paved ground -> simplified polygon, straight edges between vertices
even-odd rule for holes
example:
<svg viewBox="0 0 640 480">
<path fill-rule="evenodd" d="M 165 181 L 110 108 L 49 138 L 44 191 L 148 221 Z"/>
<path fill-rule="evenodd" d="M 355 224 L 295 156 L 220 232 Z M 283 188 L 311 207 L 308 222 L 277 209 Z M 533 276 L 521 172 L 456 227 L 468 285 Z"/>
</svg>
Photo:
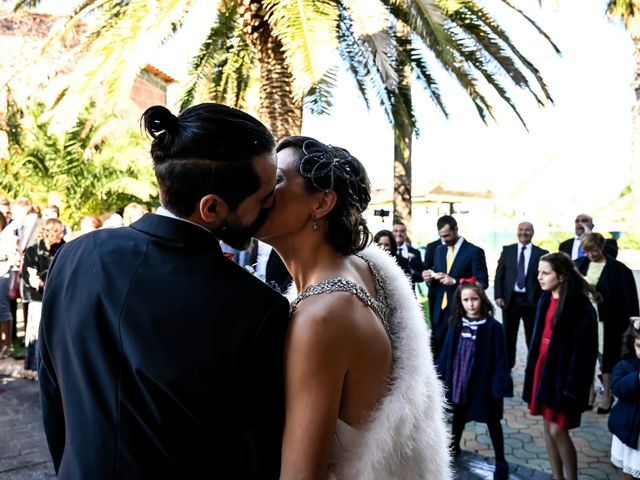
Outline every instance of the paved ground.
<svg viewBox="0 0 640 480">
<path fill-rule="evenodd" d="M 50 480 L 55 478 L 49 458 L 41 423 L 37 381 L 23 378 L 24 374 L 18 361 L 0 360 L 0 480 Z M 511 468 L 510 480 L 545 480 L 552 479 L 542 436 L 542 422 L 540 417 L 531 417 L 521 399 L 524 366 L 526 359 L 526 349 L 523 333 L 521 329 L 518 347 L 518 359 L 513 372 L 515 388 L 515 398 L 505 400 L 505 418 L 503 422 L 506 456 Z M 613 479 L 622 478 L 610 462 L 609 453 L 611 437 L 606 424 L 607 415 L 598 415 L 594 411 L 583 414 L 581 427 L 571 432 L 578 452 L 579 479 Z M 457 480 L 493 479 L 493 450 L 485 425 L 472 422 L 467 425 L 462 442 L 463 452 L 456 462 Z M 638 272 L 634 272 L 640 284 Z"/>
<path fill-rule="evenodd" d="M 40 418 L 37 382 L 29 379 L 10 377 L 23 375 L 20 362 L 3 360 L 0 366 L 0 393 L 0 480 L 11 480 L 53 479 L 54 477 L 46 446 Z M 518 361 L 514 370 L 514 380 L 516 387 L 516 397 L 506 400 L 504 425 L 506 455 L 511 467 L 511 480 L 527 479 L 544 480 L 551 479 L 550 470 L 542 437 L 542 423 L 539 417 L 530 416 L 520 398 L 523 377 L 525 350 L 524 340 L 521 334 Z M 619 478 L 609 460 L 610 435 L 606 425 L 606 415 L 598 415 L 594 412 L 588 412 L 583 417 L 582 426 L 572 432 L 578 452 L 580 479 L 608 479 Z M 493 452 L 486 426 L 472 422 L 467 425 L 462 441 L 463 453 L 456 462 L 457 480 L 491 479 L 493 475 Z"/>
</svg>

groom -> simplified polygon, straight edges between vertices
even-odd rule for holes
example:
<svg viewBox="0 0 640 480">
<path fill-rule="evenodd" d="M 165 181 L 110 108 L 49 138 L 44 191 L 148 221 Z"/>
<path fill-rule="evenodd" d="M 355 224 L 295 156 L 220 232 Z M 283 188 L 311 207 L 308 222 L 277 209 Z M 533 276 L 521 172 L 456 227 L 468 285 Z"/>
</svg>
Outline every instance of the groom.
<svg viewBox="0 0 640 480">
<path fill-rule="evenodd" d="M 165 107 L 152 107 L 143 114 L 146 129 L 153 139 L 151 150 L 162 205 L 155 214 L 147 214 L 129 227 L 94 231 L 67 244 L 54 259 L 45 291 L 40 338 L 40 390 L 45 430 L 56 473 L 60 479 L 108 479 L 213 478 L 278 479 L 283 421 L 283 348 L 288 318 L 288 304 L 282 296 L 224 256 L 219 245 L 219 238 L 236 248 L 243 248 L 263 221 L 272 203 L 277 169 L 273 137 L 259 121 L 244 112 L 217 104 L 202 104 L 189 108 L 176 118 Z"/>
</svg>

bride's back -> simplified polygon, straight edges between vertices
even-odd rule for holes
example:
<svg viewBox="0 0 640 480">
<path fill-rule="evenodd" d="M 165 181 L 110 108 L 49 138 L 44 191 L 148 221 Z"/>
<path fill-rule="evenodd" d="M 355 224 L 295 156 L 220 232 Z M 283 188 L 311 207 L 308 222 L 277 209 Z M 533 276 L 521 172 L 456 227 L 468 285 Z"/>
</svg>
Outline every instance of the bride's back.
<svg viewBox="0 0 640 480">
<path fill-rule="evenodd" d="M 384 395 L 388 387 L 392 363 L 391 342 L 385 326 L 386 307 L 380 283 L 376 281 L 372 270 L 364 260 L 356 256 L 349 256 L 345 262 L 345 268 L 338 272 L 335 278 L 317 284 L 317 288 L 308 289 L 309 295 L 303 293 L 304 300 L 296 309 L 293 321 L 312 325 L 323 330 L 325 335 L 331 335 L 334 340 L 330 354 L 342 358 L 343 374 L 338 418 L 356 428 L 367 420 L 368 416 Z"/>
</svg>

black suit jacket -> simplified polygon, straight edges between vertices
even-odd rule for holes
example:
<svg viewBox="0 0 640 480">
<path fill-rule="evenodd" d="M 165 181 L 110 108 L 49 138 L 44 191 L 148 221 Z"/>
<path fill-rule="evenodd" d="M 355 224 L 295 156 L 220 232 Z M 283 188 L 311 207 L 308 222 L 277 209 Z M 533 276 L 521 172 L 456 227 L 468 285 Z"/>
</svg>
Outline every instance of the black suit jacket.
<svg viewBox="0 0 640 480">
<path fill-rule="evenodd" d="M 411 278 L 414 283 L 423 282 L 422 273 L 424 269 L 420 251 L 414 248 L 407 244 L 407 250 L 409 255 L 408 260 L 409 267 L 411 271 Z"/>
<path fill-rule="evenodd" d="M 612 238 L 606 238 L 605 241 L 604 247 L 603 249 L 604 253 L 613 258 L 617 258 L 618 252 L 618 248 L 617 241 Z M 572 253 L 573 245 L 576 240 L 575 238 L 570 238 L 560 243 L 559 247 L 559 251 L 563 252 L 571 257 Z"/>
<path fill-rule="evenodd" d="M 438 239 L 434 241 L 427 244 L 425 251 L 425 258 L 423 266 L 425 270 L 432 269 L 434 265 L 435 251 L 438 246 L 442 244 L 442 240 Z"/>
<path fill-rule="evenodd" d="M 283 398 L 283 348 L 288 320 L 288 302 L 271 288 L 222 255 L 218 240 L 202 228 L 179 220 L 148 213 L 129 228 L 98 230 L 72 241 L 60 250 L 51 266 L 45 291 L 39 344 L 41 357 L 39 373 L 44 427 L 56 471 L 60 479 L 128 479 L 195 478 L 212 469 L 216 478 L 278 479 L 284 411 Z"/>
<path fill-rule="evenodd" d="M 517 273 L 517 262 L 520 244 L 516 243 L 508 246 L 504 246 L 499 258 L 495 276 L 494 291 L 494 298 L 497 299 L 503 298 L 505 304 L 504 308 L 508 307 L 515 285 Z M 540 258 L 549 252 L 533 244 L 527 268 L 525 286 L 527 302 L 532 307 L 536 306 L 542 292 L 538 280 L 537 282 L 538 265 Z"/>
<path fill-rule="evenodd" d="M 610 373 L 617 362 L 620 358 L 622 342 L 622 337 L 629 324 L 630 317 L 639 315 L 639 309 L 637 289 L 633 273 L 627 266 L 611 257 L 606 256 L 606 262 L 599 279 L 596 288 L 603 298 L 597 305 L 599 321 L 604 323 L 602 373 Z M 587 274 L 591 262 L 586 256 L 575 261 L 577 268 L 583 275 Z"/>
<path fill-rule="evenodd" d="M 273 287 L 277 287 L 277 290 L 284 293 L 292 282 L 292 278 L 284 263 L 278 253 L 274 250 L 272 250 L 267 261 L 266 272 L 266 282 Z"/>
</svg>

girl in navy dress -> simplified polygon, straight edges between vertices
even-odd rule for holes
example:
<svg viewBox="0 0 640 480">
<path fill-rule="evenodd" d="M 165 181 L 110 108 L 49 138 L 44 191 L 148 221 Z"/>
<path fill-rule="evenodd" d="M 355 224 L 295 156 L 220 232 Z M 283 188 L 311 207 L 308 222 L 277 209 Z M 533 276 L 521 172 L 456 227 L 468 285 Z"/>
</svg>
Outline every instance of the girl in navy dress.
<svg viewBox="0 0 640 480">
<path fill-rule="evenodd" d="M 471 421 L 486 423 L 490 434 L 495 454 L 495 466 L 494 479 L 508 479 L 509 468 L 504 453 L 504 442 L 501 421 L 503 414 L 503 398 L 513 396 L 513 385 L 508 364 L 503 327 L 500 323 L 493 318 L 493 308 L 481 285 L 472 278 L 468 280 L 463 279 L 455 294 L 448 332 L 440 357 L 439 365 L 447 392 L 447 398 L 453 408 L 452 431 L 452 452 L 455 457 L 460 453 L 460 441 L 466 422 Z"/>
<path fill-rule="evenodd" d="M 640 478 L 640 452 L 639 445 L 640 423 L 640 317 L 631 317 L 631 323 L 622 338 L 622 358 L 614 367 L 612 373 L 612 389 L 614 396 L 618 399 L 609 416 L 608 423 L 609 430 L 612 434 L 611 459 L 612 463 L 623 470 L 624 478 L 628 480 Z"/>
</svg>

